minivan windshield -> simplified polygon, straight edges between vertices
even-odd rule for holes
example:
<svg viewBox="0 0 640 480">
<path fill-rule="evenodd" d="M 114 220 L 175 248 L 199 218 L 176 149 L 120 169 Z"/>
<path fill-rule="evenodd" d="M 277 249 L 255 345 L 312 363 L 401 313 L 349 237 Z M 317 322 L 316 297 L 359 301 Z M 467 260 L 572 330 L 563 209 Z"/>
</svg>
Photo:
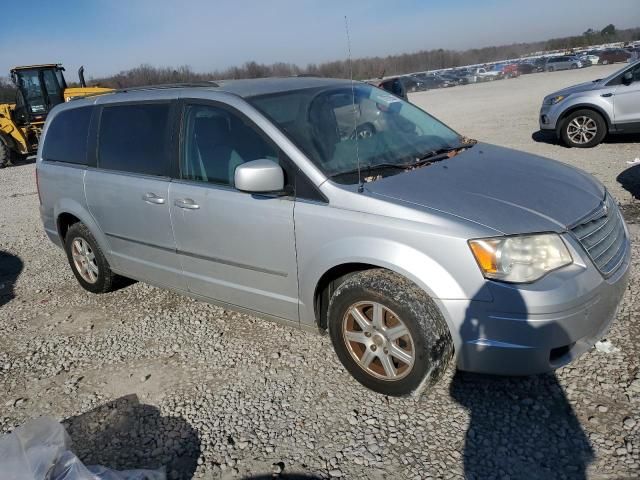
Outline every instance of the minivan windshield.
<svg viewBox="0 0 640 480">
<path fill-rule="evenodd" d="M 355 83 L 352 87 L 347 84 L 282 92 L 248 98 L 250 103 L 273 121 L 309 158 L 325 175 L 340 183 L 353 184 L 358 181 L 358 160 L 363 174 L 375 171 L 375 176 L 391 175 L 425 162 L 439 154 L 469 147 L 460 135 L 422 110 L 382 90 L 363 83 Z"/>
</svg>

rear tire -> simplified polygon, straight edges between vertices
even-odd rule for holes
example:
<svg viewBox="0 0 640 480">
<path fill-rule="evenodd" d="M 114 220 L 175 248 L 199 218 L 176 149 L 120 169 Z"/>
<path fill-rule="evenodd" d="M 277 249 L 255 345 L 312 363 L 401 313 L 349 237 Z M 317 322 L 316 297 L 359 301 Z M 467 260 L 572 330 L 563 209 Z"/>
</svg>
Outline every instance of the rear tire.
<svg viewBox="0 0 640 480">
<path fill-rule="evenodd" d="M 357 273 L 347 279 L 336 289 L 329 303 L 328 314 L 329 333 L 338 358 L 355 379 L 367 388 L 385 395 L 400 396 L 420 394 L 424 389 L 437 382 L 445 372 L 454 352 L 452 339 L 447 325 L 438 307 L 426 293 L 410 281 L 390 271 L 382 269 L 373 269 Z"/>
<path fill-rule="evenodd" d="M 575 64 L 571 64 L 570 70 L 571 69 L 576 69 L 579 67 Z"/>
<path fill-rule="evenodd" d="M 6 144 L 0 139 L 0 169 L 12 165 L 11 156 L 12 156 L 12 152 Z"/>
<path fill-rule="evenodd" d="M 563 120 L 559 135 L 566 146 L 576 148 L 590 148 L 595 146 L 602 142 L 607 133 L 607 126 L 603 117 L 598 113 L 592 110 L 586 109 L 582 109 L 572 113 Z"/>
<path fill-rule="evenodd" d="M 89 229 L 83 223 L 79 222 L 69 227 L 65 239 L 65 249 L 70 266 L 77 280 L 84 289 L 90 292 L 98 294 L 110 292 L 114 290 L 113 283 L 117 276 L 113 273 L 103 253 Z"/>
<path fill-rule="evenodd" d="M 549 72 L 553 72 L 554 70 L 554 68 L 552 67 L 548 67 L 547 70 Z"/>
</svg>

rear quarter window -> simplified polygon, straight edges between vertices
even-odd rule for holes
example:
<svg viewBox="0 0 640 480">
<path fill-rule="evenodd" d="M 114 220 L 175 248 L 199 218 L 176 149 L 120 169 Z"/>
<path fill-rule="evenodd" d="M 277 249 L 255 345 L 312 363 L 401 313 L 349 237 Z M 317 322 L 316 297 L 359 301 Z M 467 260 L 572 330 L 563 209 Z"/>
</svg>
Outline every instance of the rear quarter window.
<svg viewBox="0 0 640 480">
<path fill-rule="evenodd" d="M 87 164 L 87 144 L 89 128 L 93 106 L 64 110 L 59 113 L 53 118 L 48 128 L 43 147 L 43 153 L 42 155 L 44 160 L 64 162 L 85 165 Z"/>
<path fill-rule="evenodd" d="M 105 106 L 102 111 L 100 122 L 98 140 L 98 167 L 104 169 L 160 176 L 169 176 L 170 126 L 169 116 L 170 108 L 169 103 L 149 103 L 147 104 L 132 104 Z"/>
</svg>

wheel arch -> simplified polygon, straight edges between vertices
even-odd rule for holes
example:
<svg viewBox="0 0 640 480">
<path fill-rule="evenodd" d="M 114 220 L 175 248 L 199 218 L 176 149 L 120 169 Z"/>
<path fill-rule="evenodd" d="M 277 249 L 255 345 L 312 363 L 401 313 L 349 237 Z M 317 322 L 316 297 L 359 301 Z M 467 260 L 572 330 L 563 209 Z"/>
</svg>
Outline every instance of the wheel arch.
<svg viewBox="0 0 640 480">
<path fill-rule="evenodd" d="M 57 232 L 63 246 L 64 245 L 65 237 L 69 227 L 75 223 L 80 222 L 84 224 L 89 229 L 108 261 L 111 261 L 110 255 L 111 249 L 107 238 L 103 233 L 89 212 L 85 209 L 77 202 L 67 198 L 60 201 L 54 208 L 54 215 Z"/>
<path fill-rule="evenodd" d="M 409 246 L 388 240 L 359 238 L 360 239 L 344 239 L 330 244 L 317 253 L 314 261 L 308 262 L 300 268 L 300 280 L 301 322 L 309 324 L 313 321 L 320 328 L 326 327 L 326 312 L 331 293 L 340 283 L 353 274 L 366 269 L 381 268 L 391 271 L 409 280 L 428 294 L 442 310 L 442 305 L 439 299 L 464 299 L 468 297 L 459 282 L 440 264 L 423 253 Z M 443 311 L 450 329 L 456 328 L 449 321 L 449 316 Z M 341 252 L 339 257 L 331 256 L 331 252 Z"/>
<path fill-rule="evenodd" d="M 602 116 L 606 124 L 607 132 L 611 131 L 612 122 L 609 116 L 603 108 L 597 105 L 588 103 L 578 103 L 569 107 L 564 111 L 562 113 L 558 119 L 556 126 L 557 130 L 557 134 L 560 135 L 563 124 L 566 118 L 573 113 L 579 110 L 590 110 L 594 111 Z"/>
</svg>

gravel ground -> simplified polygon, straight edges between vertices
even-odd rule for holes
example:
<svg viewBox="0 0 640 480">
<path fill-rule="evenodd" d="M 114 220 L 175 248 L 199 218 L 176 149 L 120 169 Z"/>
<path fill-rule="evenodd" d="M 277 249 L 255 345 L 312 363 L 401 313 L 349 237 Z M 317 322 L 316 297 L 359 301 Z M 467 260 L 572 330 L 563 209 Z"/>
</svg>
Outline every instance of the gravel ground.
<svg viewBox="0 0 640 480">
<path fill-rule="evenodd" d="M 544 155 L 585 168 L 604 182 L 622 204 L 633 236 L 634 261 L 630 286 L 608 338 L 616 350 L 608 354 L 593 349 L 573 364 L 552 374 L 521 378 L 505 378 L 464 374 L 450 369 L 445 379 L 425 397 L 417 400 L 386 398 L 360 387 L 338 363 L 327 337 L 303 332 L 199 302 L 137 282 L 110 294 L 97 296 L 85 292 L 76 284 L 63 254 L 46 240 L 39 220 L 33 163 L 0 170 L 0 432 L 7 432 L 31 418 L 45 414 L 64 420 L 74 442 L 73 448 L 83 461 L 118 468 L 167 466 L 169 478 L 254 478 L 303 473 L 310 478 L 340 477 L 369 479 L 424 478 L 638 478 L 640 471 L 640 296 L 640 207 L 616 178 L 639 153 L 637 137 L 608 143 L 591 150 L 570 150 L 550 143 L 533 141 L 539 103 L 546 92 L 611 71 L 611 67 L 594 67 L 583 71 L 537 74 L 511 80 L 416 94 L 411 98 L 463 133 L 484 140 Z"/>
</svg>

